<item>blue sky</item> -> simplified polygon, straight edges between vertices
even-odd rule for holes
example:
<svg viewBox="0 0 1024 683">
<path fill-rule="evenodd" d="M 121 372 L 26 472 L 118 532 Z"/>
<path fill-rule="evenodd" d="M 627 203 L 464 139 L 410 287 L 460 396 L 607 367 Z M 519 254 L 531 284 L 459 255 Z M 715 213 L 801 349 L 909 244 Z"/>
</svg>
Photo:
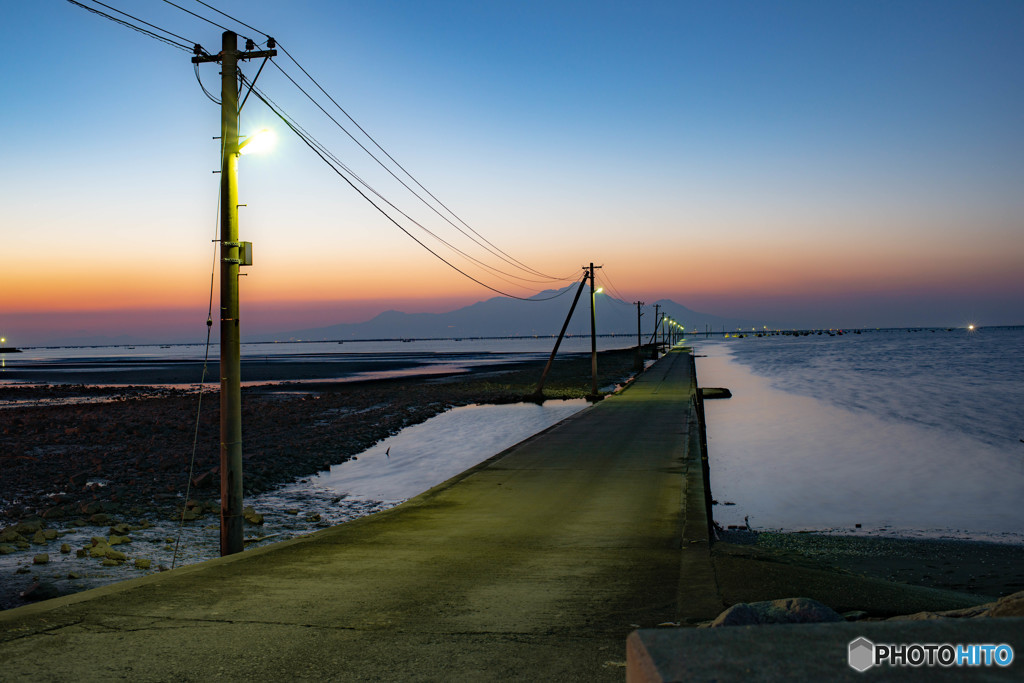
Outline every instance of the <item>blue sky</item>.
<svg viewBox="0 0 1024 683">
<path fill-rule="evenodd" d="M 1024 322 L 1024 198 L 1024 4 L 1017 2 L 295 2 L 223 1 L 212 5 L 276 37 L 387 151 L 488 240 L 537 270 L 561 276 L 590 261 L 603 263 L 620 293 L 629 300 L 672 298 L 693 309 L 788 326 L 868 326 Z M 26 338 L 47 339 L 101 320 L 104 330 L 149 311 L 155 334 L 164 334 L 207 304 L 216 213 L 218 109 L 200 91 L 188 55 L 59 0 L 5 3 L 10 58 L 0 90 L 2 124 L 8 133 L 0 179 L 0 212 L 8 264 L 1 285 L 27 293 L 0 306 L 0 326 Z M 242 238 L 255 242 L 256 261 L 242 287 L 250 329 L 309 327 L 365 319 L 378 309 L 443 310 L 494 295 L 438 262 L 369 207 L 284 129 L 275 152 L 241 161 Z M 271 66 L 258 81 L 268 95 L 385 196 L 448 239 L 464 239 L 423 210 Z M 158 0 L 109 0 L 116 7 L 217 51 L 222 31 Z M 280 123 L 260 103 L 250 99 L 242 116 L 243 131 Z M 465 267 L 494 287 L 522 296 L 558 283 L 508 283 Z M 190 0 L 176 3 L 245 33 L 250 31 Z M 207 63 L 199 72 L 208 89 L 218 90 L 217 67 Z M 302 72 L 282 54 L 275 61 L 298 80 Z"/>
</svg>

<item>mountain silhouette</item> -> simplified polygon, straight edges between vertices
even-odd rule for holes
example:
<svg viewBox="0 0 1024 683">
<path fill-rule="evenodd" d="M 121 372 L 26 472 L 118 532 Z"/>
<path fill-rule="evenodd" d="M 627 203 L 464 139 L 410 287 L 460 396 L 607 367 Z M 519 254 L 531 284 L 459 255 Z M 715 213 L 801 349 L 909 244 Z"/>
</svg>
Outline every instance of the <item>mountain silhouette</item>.
<svg viewBox="0 0 1024 683">
<path fill-rule="evenodd" d="M 495 297 L 444 313 L 408 313 L 392 310 L 386 311 L 365 322 L 340 324 L 273 335 L 273 340 L 282 341 L 291 339 L 307 341 L 418 338 L 450 338 L 540 336 L 558 335 L 579 284 L 573 284 L 561 289 L 542 292 L 527 300 L 519 300 L 507 297 Z M 637 305 L 610 296 L 606 293 L 595 294 L 597 334 L 637 334 Z M 656 302 L 667 315 L 690 330 L 704 331 L 706 327 L 717 331 L 761 326 L 754 321 L 729 318 L 697 312 L 667 298 Z M 589 288 L 584 288 L 566 334 L 581 335 L 590 334 Z M 654 308 L 653 304 L 642 307 L 641 330 L 646 342 L 655 325 Z"/>
</svg>

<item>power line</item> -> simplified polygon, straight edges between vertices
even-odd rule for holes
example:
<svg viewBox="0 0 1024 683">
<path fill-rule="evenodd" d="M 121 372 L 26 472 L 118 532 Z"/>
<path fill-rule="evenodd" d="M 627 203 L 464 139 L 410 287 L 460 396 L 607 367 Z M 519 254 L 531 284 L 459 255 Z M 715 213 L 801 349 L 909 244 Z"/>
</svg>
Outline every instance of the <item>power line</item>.
<svg viewBox="0 0 1024 683">
<path fill-rule="evenodd" d="M 538 283 L 542 284 L 547 281 L 534 280 L 509 273 L 488 264 L 467 253 L 428 228 L 405 212 L 400 209 L 349 167 L 300 125 L 275 102 L 259 89 L 249 84 L 253 92 L 279 116 L 286 121 L 295 132 L 308 140 L 307 144 L 311 143 L 337 166 L 343 170 L 371 193 L 375 195 L 397 213 L 445 246 L 478 266 L 491 272 L 492 275 L 503 281 L 518 286 L 522 286 L 508 279 L 509 277 L 524 282 Z M 243 75 L 243 82 L 250 83 Z"/>
<path fill-rule="evenodd" d="M 546 278 L 552 281 L 569 281 L 568 277 L 559 278 L 542 273 L 518 261 L 501 250 L 471 227 L 426 188 L 406 169 L 396 160 L 347 112 L 309 73 L 291 54 L 284 46 L 278 43 L 279 47 L 306 76 L 361 132 L 393 163 L 408 177 L 451 215 L 468 229 L 486 242 L 492 247 L 523 269 Z M 364 147 L 360 143 L 360 146 L 373 158 L 387 170 L 385 165 Z M 328 117 L 346 132 L 352 138 L 350 133 L 328 114 Z M 284 73 L 283 69 L 275 63 L 275 66 Z M 318 103 L 317 106 L 324 110 Z M 389 171 L 394 177 L 394 172 Z M 309 95 L 303 90 L 303 94 Z M 425 201 L 420 197 L 421 201 Z"/>
<path fill-rule="evenodd" d="M 251 30 L 263 35 L 268 38 L 270 38 L 269 34 L 259 30 L 224 12 L 201 0 L 195 0 L 200 4 L 222 15 Z"/>
<path fill-rule="evenodd" d="M 193 12 L 169 0 L 162 0 L 166 3 L 186 13 L 221 29 L 225 31 L 231 30 L 207 18 Z"/>
<path fill-rule="evenodd" d="M 174 33 L 158 27 L 96 0 L 92 0 L 93 2 L 132 19 L 185 42 L 180 43 L 119 18 L 113 16 L 95 8 L 83 4 L 74 0 L 66 0 L 71 4 L 121 25 L 171 46 L 187 52 L 192 52 L 196 43 Z"/>
<path fill-rule="evenodd" d="M 540 299 L 533 297 L 522 297 L 500 290 L 485 283 L 469 274 L 443 257 L 410 232 L 375 202 L 352 181 L 349 177 L 333 164 L 317 146 L 314 142 L 309 139 L 281 112 L 269 101 L 262 94 L 258 89 L 253 88 L 254 94 L 298 136 L 311 150 L 355 191 L 381 214 L 410 238 L 435 257 L 463 276 L 485 288 L 506 297 L 524 301 L 540 302 L 558 298 L 570 290 L 567 288 L 553 296 Z"/>
<path fill-rule="evenodd" d="M 505 274 L 522 280 L 536 283 L 551 282 L 568 282 L 571 278 L 567 277 L 559 278 L 548 276 L 524 265 L 509 256 L 477 233 L 473 231 L 480 239 L 470 235 L 437 209 L 404 181 L 363 144 L 344 126 L 339 122 L 289 74 L 277 63 L 273 62 L 275 67 L 326 116 L 369 156 L 381 166 L 386 172 L 439 217 L 477 245 L 506 263 L 532 274 L 539 275 L 546 279 L 540 280 L 524 278 L 506 273 Z M 415 180 L 412 176 L 405 172 L 408 176 L 439 204 L 444 207 L 433 195 Z M 386 151 L 380 150 L 399 167 L 404 169 L 388 155 Z M 358 123 L 349 117 L 358 128 L 365 133 Z M 288 51 L 279 45 L 286 55 Z M 373 137 L 367 136 L 373 142 Z"/>
<path fill-rule="evenodd" d="M 628 299 L 619 292 L 612 282 L 605 266 L 601 272 L 601 278 L 604 283 L 615 296 L 612 300 L 617 303 L 621 303 L 628 306 Z"/>
<path fill-rule="evenodd" d="M 197 81 L 206 97 L 211 100 L 215 104 L 220 105 L 221 101 L 208 91 L 205 86 L 202 82 L 199 72 L 198 63 L 194 63 L 194 69 Z"/>
</svg>

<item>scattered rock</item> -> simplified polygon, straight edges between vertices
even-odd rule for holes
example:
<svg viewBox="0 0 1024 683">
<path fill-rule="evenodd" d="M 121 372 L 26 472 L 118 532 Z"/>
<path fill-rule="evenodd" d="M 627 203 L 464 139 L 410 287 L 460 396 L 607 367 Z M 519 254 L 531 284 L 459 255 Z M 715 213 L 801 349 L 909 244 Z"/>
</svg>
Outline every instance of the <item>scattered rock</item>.
<svg viewBox="0 0 1024 683">
<path fill-rule="evenodd" d="M 110 514 L 102 513 L 103 512 L 94 514 L 89 517 L 89 521 L 93 524 L 97 526 L 105 526 L 109 524 L 111 520 Z"/>
<path fill-rule="evenodd" d="M 71 552 L 71 548 L 69 544 L 67 543 L 62 543 L 60 547 L 60 552 L 63 554 L 68 554 Z"/>
<path fill-rule="evenodd" d="M 110 558 L 105 558 L 101 561 L 103 566 L 120 566 L 123 562 L 123 561 Z"/>
<path fill-rule="evenodd" d="M 111 535 L 108 541 L 108 545 L 113 546 L 132 542 L 132 540 L 129 536 L 125 536 Z"/>
<path fill-rule="evenodd" d="M 41 520 L 26 520 L 10 528 L 17 533 L 26 536 L 31 535 L 42 529 L 42 524 Z"/>
<path fill-rule="evenodd" d="M 33 564 L 45 564 L 49 563 L 49 559 L 50 559 L 48 554 L 42 553 L 44 554 L 38 554 L 33 557 Z"/>
<path fill-rule="evenodd" d="M 134 560 L 134 564 L 137 569 L 149 569 L 151 565 L 151 560 L 144 558 L 137 558 Z"/>
<path fill-rule="evenodd" d="M 0 544 L 0 555 L 4 555 L 9 554 L 15 552 L 15 547 L 10 545 L 4 544 Z"/>
<path fill-rule="evenodd" d="M 14 528 L 9 528 L 0 533 L 0 542 L 5 543 L 25 542 L 26 538 Z"/>
<path fill-rule="evenodd" d="M 31 543 L 39 545 L 45 545 L 47 541 L 45 536 L 41 530 L 37 530 L 31 539 Z"/>
<path fill-rule="evenodd" d="M 720 614 L 710 625 L 711 627 L 797 623 L 816 623 L 845 621 L 842 616 L 827 606 L 813 599 L 801 597 L 751 603 L 738 603 Z"/>
<path fill-rule="evenodd" d="M 264 522 L 264 514 L 256 513 L 253 507 L 248 506 L 243 509 L 243 515 L 246 521 L 255 525 L 262 525 Z"/>
<path fill-rule="evenodd" d="M 112 560 L 119 561 L 123 561 L 127 560 L 127 555 L 123 552 L 108 548 L 105 552 L 106 558 Z"/>
</svg>

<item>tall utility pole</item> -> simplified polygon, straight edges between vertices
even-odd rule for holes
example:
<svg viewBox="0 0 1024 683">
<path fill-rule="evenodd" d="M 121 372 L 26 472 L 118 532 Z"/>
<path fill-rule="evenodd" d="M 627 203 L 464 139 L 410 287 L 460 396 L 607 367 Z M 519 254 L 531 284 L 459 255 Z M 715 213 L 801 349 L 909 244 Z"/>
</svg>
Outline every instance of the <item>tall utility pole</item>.
<svg viewBox="0 0 1024 683">
<path fill-rule="evenodd" d="M 591 396 L 598 397 L 597 374 L 596 324 L 596 302 L 594 264 L 591 262 L 589 266 L 589 272 L 591 299 L 591 331 L 592 351 L 591 355 L 592 365 L 592 389 Z M 595 268 L 602 268 L 600 266 Z"/>
<path fill-rule="evenodd" d="M 239 153 L 239 94 L 238 61 L 251 58 L 276 56 L 276 50 L 256 51 L 238 51 L 237 36 L 233 31 L 225 31 L 222 36 L 222 50 L 219 55 L 198 55 L 192 58 L 193 63 L 220 62 L 222 67 L 221 157 L 220 294 L 220 435 L 221 519 L 220 551 L 222 556 L 243 551 L 243 512 L 240 341 L 238 276 L 241 262 L 238 223 L 237 161 Z"/>
</svg>

